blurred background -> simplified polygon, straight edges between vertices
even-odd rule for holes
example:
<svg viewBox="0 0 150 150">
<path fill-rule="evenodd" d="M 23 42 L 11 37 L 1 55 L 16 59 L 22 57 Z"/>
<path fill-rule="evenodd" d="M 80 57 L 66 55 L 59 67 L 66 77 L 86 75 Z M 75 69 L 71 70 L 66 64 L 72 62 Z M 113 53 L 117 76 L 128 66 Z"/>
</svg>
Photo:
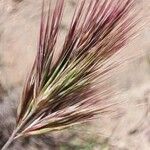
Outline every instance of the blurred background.
<svg viewBox="0 0 150 150">
<path fill-rule="evenodd" d="M 138 0 L 139 3 L 137 7 L 140 8 L 140 15 L 142 19 L 141 24 L 138 30 L 138 36 L 131 41 L 124 49 L 124 53 L 121 55 L 132 58 L 129 62 L 125 61 L 119 72 L 115 73 L 114 80 L 117 84 L 118 95 L 113 99 L 121 101 L 117 114 L 105 117 L 86 124 L 70 128 L 70 129 L 36 137 L 20 139 L 12 145 L 11 149 L 14 150 L 150 150 L 150 74 L 150 0 Z M 16 110 L 26 76 L 33 62 L 35 55 L 37 46 L 39 26 L 42 0 L 0 0 L 0 148 L 4 144 L 11 133 L 15 124 Z M 66 5 L 63 20 L 61 27 L 61 33 L 60 43 L 63 38 L 63 36 L 66 32 L 76 4 L 77 0 L 66 0 Z"/>
</svg>

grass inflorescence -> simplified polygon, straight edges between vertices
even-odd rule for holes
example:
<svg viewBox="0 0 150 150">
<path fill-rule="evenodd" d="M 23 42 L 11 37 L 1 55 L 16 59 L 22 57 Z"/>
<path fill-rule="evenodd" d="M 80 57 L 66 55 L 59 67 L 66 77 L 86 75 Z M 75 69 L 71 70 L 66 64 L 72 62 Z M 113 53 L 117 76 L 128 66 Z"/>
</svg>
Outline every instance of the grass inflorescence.
<svg viewBox="0 0 150 150">
<path fill-rule="evenodd" d="M 110 85 L 107 85 L 107 81 L 111 76 L 111 70 L 116 67 L 116 63 L 110 63 L 113 56 L 121 52 L 122 47 L 126 44 L 132 35 L 132 29 L 135 25 L 134 18 L 135 16 L 130 13 L 134 9 L 135 0 L 83 0 L 79 1 L 75 11 L 68 31 L 62 46 L 60 47 L 56 47 L 58 41 L 59 33 L 64 11 L 64 0 L 56 0 L 54 11 L 51 8 L 51 0 L 49 3 L 49 10 L 45 15 L 45 4 L 43 1 L 39 43 L 37 54 L 32 68 L 25 85 L 18 109 L 16 131 L 13 135 L 13 139 L 19 138 L 21 136 L 26 136 L 46 133 L 52 131 L 61 130 L 76 124 L 91 120 L 97 116 L 107 112 L 107 109 L 112 105 L 105 105 L 105 101 L 111 99 L 112 90 Z M 58 59 L 55 58 L 55 53 L 58 48 L 60 53 Z"/>
</svg>

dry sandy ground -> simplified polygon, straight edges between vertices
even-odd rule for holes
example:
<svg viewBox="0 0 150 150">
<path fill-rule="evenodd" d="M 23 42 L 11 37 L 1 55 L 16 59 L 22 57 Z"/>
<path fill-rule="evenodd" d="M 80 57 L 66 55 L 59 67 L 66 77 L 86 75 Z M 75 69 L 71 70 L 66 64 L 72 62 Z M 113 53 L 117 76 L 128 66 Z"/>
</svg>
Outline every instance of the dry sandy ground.
<svg viewBox="0 0 150 150">
<path fill-rule="evenodd" d="M 132 63 L 125 63 L 124 70 L 121 70 L 119 74 L 117 74 L 115 80 L 118 84 L 118 90 L 121 94 L 115 98 L 123 101 L 121 106 L 122 108 L 120 117 L 115 118 L 102 121 L 97 125 L 97 123 L 93 123 L 94 128 L 92 132 L 99 133 L 109 137 L 111 133 L 112 134 L 111 138 L 109 142 L 111 149 L 118 150 L 150 150 L 150 114 L 148 113 L 150 101 L 150 65 L 147 60 L 147 57 L 150 51 L 150 0 L 146 0 L 140 1 L 141 13 L 144 22 L 144 26 L 139 32 L 139 36 L 130 43 L 125 49 L 126 55 L 133 55 L 135 59 Z M 21 92 L 22 85 L 26 75 L 33 61 L 36 50 L 36 47 L 39 28 L 39 20 L 42 0 L 0 0 L 0 81 L 2 85 L 5 89 L 9 89 L 9 96 L 10 98 L 13 94 L 17 100 Z M 62 26 L 62 33 L 67 30 L 68 21 L 70 19 L 74 5 L 76 1 L 67 0 L 67 9 L 66 9 Z"/>
</svg>

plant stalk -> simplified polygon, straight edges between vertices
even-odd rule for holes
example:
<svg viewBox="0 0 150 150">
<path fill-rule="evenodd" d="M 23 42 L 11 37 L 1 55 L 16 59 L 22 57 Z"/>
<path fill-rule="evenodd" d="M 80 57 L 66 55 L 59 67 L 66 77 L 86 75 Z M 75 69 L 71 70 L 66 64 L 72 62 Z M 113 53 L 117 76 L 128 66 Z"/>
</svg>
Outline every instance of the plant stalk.
<svg viewBox="0 0 150 150">
<path fill-rule="evenodd" d="M 16 127 L 16 130 L 15 128 L 12 134 L 9 138 L 8 140 L 4 145 L 1 150 L 8 150 L 9 146 L 11 145 L 13 141 L 17 139 L 17 137 L 16 139 L 17 134 L 23 126 L 27 123 L 30 118 L 30 116 L 31 118 L 34 113 L 34 111 L 31 111 L 29 115 Z"/>
<path fill-rule="evenodd" d="M 7 150 L 14 140 L 14 139 L 16 135 L 19 130 L 19 128 L 16 128 L 13 132 L 11 136 L 10 136 L 8 140 L 2 148 L 1 150 Z"/>
</svg>

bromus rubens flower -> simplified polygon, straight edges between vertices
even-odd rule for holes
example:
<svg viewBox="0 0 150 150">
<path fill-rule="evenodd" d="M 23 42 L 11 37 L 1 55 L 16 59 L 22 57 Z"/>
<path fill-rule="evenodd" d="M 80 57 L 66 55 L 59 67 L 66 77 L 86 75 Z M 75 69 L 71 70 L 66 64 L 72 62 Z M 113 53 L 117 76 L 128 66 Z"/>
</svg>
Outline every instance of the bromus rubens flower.
<svg viewBox="0 0 150 150">
<path fill-rule="evenodd" d="M 90 120 L 101 114 L 106 113 L 111 105 L 105 103 L 106 100 L 111 99 L 111 86 L 107 85 L 107 81 L 111 76 L 111 70 L 117 65 L 114 63 L 110 63 L 113 56 L 121 52 L 121 48 L 126 44 L 132 35 L 131 31 L 135 24 L 134 18 L 135 16 L 130 12 L 133 11 L 135 0 L 79 0 L 76 8 L 73 17 L 62 46 L 58 46 L 56 47 L 59 35 L 60 27 L 63 16 L 65 0 L 56 0 L 54 9 L 51 9 L 51 0 L 50 0 L 48 13 L 45 13 L 45 4 L 43 2 L 39 41 L 37 53 L 34 63 L 25 85 L 18 109 L 16 127 L 9 140 L 1 150 L 5 150 L 8 148 L 12 141 L 20 137 L 42 134 L 53 131 L 58 131 L 69 127 L 73 125 L 85 122 Z M 60 53 L 58 58 L 56 60 L 55 53 L 58 49 Z"/>
</svg>

